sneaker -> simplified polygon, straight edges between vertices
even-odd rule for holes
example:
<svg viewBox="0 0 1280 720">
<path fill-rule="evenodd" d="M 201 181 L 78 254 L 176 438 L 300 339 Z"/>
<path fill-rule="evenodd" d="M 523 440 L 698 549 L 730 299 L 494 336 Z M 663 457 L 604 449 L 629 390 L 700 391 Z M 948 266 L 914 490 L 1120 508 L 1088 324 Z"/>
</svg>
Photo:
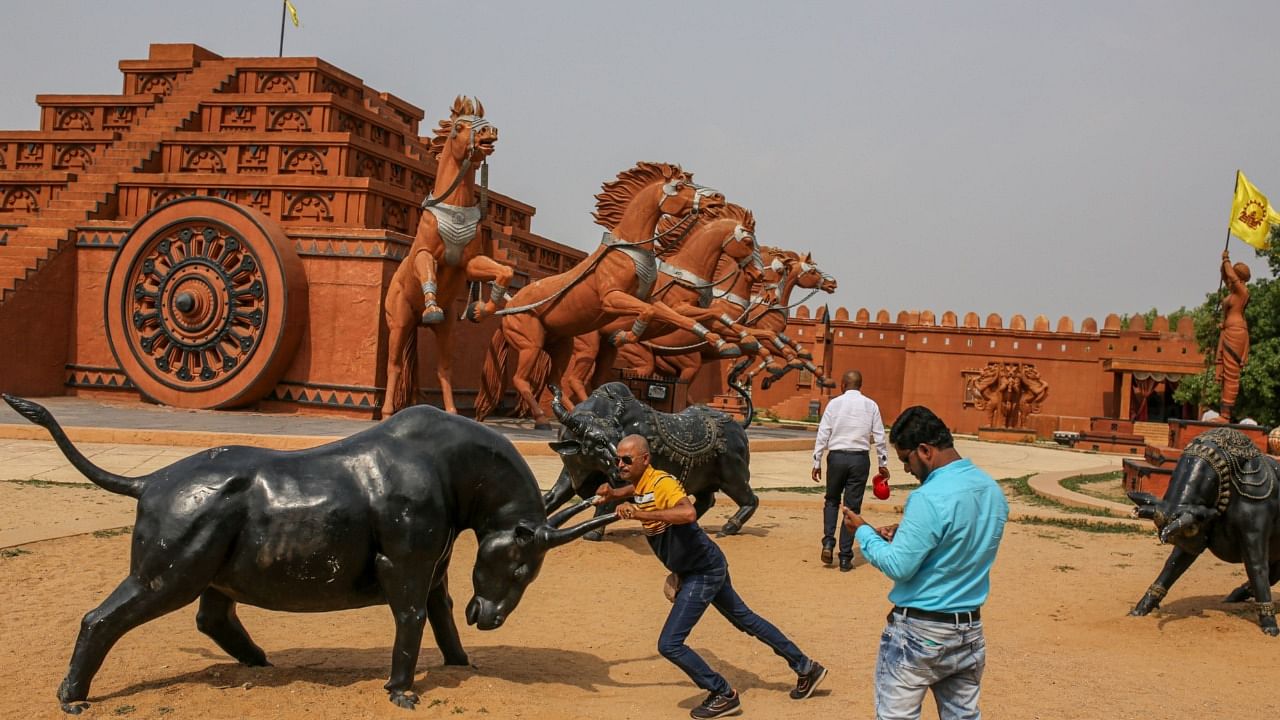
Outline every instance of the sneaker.
<svg viewBox="0 0 1280 720">
<path fill-rule="evenodd" d="M 820 556 L 821 562 L 826 565 L 829 566 L 833 564 L 834 546 L 823 546 Z"/>
<path fill-rule="evenodd" d="M 792 699 L 796 700 L 808 698 L 827 675 L 827 669 L 816 661 L 811 661 L 810 669 L 805 673 L 798 675 L 796 686 L 789 694 Z"/>
<path fill-rule="evenodd" d="M 704 702 L 690 712 L 691 718 L 704 719 L 724 717 L 741 713 L 741 705 L 738 692 L 733 690 L 730 695 L 718 695 L 714 693 L 710 694 Z"/>
</svg>

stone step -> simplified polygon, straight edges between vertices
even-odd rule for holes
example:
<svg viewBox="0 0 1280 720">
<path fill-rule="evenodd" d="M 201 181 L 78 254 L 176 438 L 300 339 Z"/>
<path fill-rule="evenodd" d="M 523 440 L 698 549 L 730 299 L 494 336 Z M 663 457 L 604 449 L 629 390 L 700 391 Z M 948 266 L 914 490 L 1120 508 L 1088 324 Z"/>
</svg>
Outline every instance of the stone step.
<svg viewBox="0 0 1280 720">
<path fill-rule="evenodd" d="M 1174 466 L 1180 458 L 1182 453 L 1181 449 L 1168 446 L 1148 444 L 1145 448 L 1143 453 L 1144 461 L 1154 466 L 1163 467 L 1165 466 L 1170 467 Z"/>
</svg>

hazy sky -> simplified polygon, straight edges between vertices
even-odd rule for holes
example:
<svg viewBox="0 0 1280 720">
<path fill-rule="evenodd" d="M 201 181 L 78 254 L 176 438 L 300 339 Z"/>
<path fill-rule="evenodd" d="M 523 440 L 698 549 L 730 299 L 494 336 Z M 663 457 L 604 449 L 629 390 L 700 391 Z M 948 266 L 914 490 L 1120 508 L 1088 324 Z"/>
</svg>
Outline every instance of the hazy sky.
<svg viewBox="0 0 1280 720">
<path fill-rule="evenodd" d="M 813 252 L 818 264 L 841 282 L 831 306 L 945 311 L 1083 317 L 1198 304 L 1216 285 L 1236 168 L 1280 201 L 1279 2 L 1265 2 L 757 2 L 567 2 L 294 0 L 304 27 L 286 30 L 285 54 L 317 56 L 425 109 L 424 131 L 444 116 L 455 94 L 477 94 L 502 134 L 491 163 L 491 186 L 536 206 L 535 232 L 584 249 L 599 241 L 590 213 L 600 184 L 639 159 L 677 162 L 755 213 L 762 242 Z M 36 129 L 36 93 L 119 93 L 118 60 L 145 57 L 150 42 L 194 42 L 225 56 L 276 55 L 281 4 L 272 0 L 83 2 L 3 0 L 6 35 L 0 53 L 6 71 L 0 129 Z M 1232 239 L 1233 256 L 1263 270 L 1249 247 Z"/>
</svg>

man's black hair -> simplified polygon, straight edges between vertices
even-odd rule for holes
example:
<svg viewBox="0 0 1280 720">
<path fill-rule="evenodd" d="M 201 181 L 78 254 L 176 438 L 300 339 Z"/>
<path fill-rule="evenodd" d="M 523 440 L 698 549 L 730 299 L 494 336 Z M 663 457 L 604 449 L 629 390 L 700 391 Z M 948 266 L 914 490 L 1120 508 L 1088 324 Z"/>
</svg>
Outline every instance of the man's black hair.
<svg viewBox="0 0 1280 720">
<path fill-rule="evenodd" d="M 890 438 L 895 448 L 904 450 L 917 448 L 920 444 L 926 444 L 939 449 L 948 449 L 954 446 L 952 434 L 942 420 L 926 407 L 917 405 L 907 408 L 899 414 L 890 431 Z"/>
</svg>

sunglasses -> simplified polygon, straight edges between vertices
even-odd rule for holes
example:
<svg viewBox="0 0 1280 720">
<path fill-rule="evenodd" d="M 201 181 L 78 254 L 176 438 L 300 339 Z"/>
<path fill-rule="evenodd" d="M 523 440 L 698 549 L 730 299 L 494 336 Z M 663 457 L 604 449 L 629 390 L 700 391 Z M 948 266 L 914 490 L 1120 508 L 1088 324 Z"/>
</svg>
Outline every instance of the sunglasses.
<svg viewBox="0 0 1280 720">
<path fill-rule="evenodd" d="M 630 466 L 635 460 L 634 456 L 626 455 L 622 455 L 617 458 L 617 463 L 623 465 Z"/>
</svg>

